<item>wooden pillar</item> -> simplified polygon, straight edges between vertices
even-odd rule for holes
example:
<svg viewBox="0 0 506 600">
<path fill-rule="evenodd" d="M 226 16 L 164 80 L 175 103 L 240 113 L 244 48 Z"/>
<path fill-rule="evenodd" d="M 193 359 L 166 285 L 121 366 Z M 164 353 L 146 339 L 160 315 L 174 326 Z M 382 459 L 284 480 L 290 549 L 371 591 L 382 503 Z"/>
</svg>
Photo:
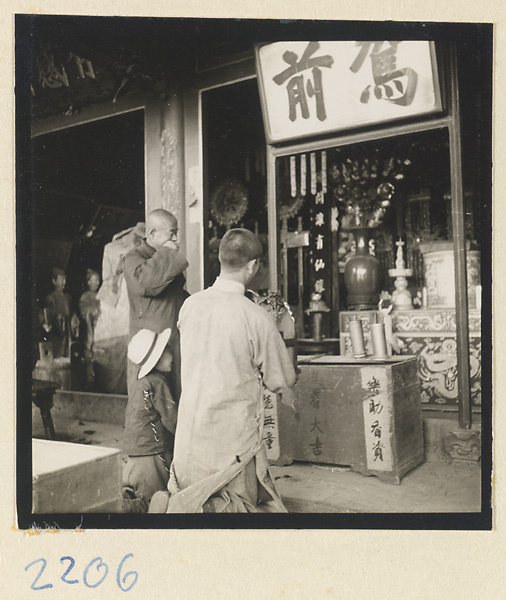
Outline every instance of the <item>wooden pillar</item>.
<svg viewBox="0 0 506 600">
<path fill-rule="evenodd" d="M 177 218 L 179 226 L 179 243 L 181 248 L 185 248 L 186 237 L 185 232 L 185 205 L 184 201 L 185 195 L 184 172 L 184 143 L 183 98 L 182 91 L 178 85 L 172 83 L 162 103 L 161 116 L 160 148 L 161 176 L 160 183 L 161 207 L 169 211 Z"/>
<path fill-rule="evenodd" d="M 191 294 L 204 289 L 204 248 L 207 248 L 207 228 L 206 215 L 204 210 L 203 167 L 202 115 L 201 110 L 202 106 L 201 95 L 196 87 L 190 87 L 185 90 L 184 101 L 184 137 L 185 203 L 185 241 L 184 250 L 189 266 L 186 272 L 187 288 Z M 184 227 L 180 222 L 180 228 Z"/>
<path fill-rule="evenodd" d="M 465 240 L 464 207 L 461 152 L 460 118 L 456 48 L 453 44 L 450 49 L 450 110 L 452 118 L 449 127 L 450 168 L 451 172 L 451 202 L 453 229 L 453 241 L 455 272 L 456 329 L 458 377 L 458 404 L 459 424 L 460 428 L 471 429 L 471 415 L 469 344 L 468 308 L 467 289 L 467 270 Z"/>
<path fill-rule="evenodd" d="M 276 187 L 277 183 L 276 176 L 276 159 L 269 145 L 266 149 L 267 165 L 267 183 L 268 213 L 268 233 L 269 255 L 269 278 L 271 290 L 277 290 L 279 286 L 278 279 L 278 243 L 277 220 L 276 197 Z M 281 292 L 286 298 L 286 289 Z"/>
<path fill-rule="evenodd" d="M 146 215 L 153 210 L 161 207 L 160 183 L 161 179 L 161 107 L 159 98 L 155 97 L 150 97 L 146 102 L 144 107 L 145 115 L 145 190 L 145 211 Z"/>
</svg>

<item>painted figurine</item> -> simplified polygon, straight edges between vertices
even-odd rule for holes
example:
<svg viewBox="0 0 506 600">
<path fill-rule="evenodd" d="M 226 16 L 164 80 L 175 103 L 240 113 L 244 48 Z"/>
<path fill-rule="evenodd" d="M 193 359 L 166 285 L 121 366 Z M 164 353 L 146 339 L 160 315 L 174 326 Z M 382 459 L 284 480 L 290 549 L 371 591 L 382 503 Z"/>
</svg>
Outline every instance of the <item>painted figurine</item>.
<svg viewBox="0 0 506 600">
<path fill-rule="evenodd" d="M 70 353 L 70 340 L 79 338 L 79 318 L 72 310 L 72 303 L 71 296 L 64 292 L 66 281 L 66 273 L 61 269 L 57 268 L 53 268 L 52 273 L 52 280 L 54 288 L 53 292 L 46 296 L 45 302 L 43 326 L 47 333 L 50 341 L 52 342 L 54 358 L 65 357 L 69 357 Z"/>
</svg>

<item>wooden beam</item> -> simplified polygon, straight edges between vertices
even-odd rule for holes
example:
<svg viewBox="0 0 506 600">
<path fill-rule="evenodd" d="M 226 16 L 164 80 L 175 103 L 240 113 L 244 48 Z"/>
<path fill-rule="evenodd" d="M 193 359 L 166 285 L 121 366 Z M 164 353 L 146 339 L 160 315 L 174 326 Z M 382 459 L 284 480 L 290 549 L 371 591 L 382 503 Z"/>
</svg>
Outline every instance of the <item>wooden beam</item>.
<svg viewBox="0 0 506 600">
<path fill-rule="evenodd" d="M 137 93 L 120 97 L 114 104 L 111 100 L 84 107 L 78 112 L 72 115 L 66 116 L 61 114 L 49 116 L 39 120 L 33 120 L 31 124 L 31 136 L 34 137 L 80 125 L 138 110 L 144 109 L 151 96 L 141 93 Z"/>
<path fill-rule="evenodd" d="M 427 120 L 399 125 L 393 125 L 379 129 L 362 131 L 351 133 L 343 133 L 339 135 L 324 139 L 307 141 L 302 139 L 296 143 L 280 146 L 269 146 L 272 154 L 276 157 L 284 156 L 306 152 L 315 151 L 388 138 L 415 133 L 445 128 L 450 126 L 451 119 L 448 115 Z"/>
</svg>

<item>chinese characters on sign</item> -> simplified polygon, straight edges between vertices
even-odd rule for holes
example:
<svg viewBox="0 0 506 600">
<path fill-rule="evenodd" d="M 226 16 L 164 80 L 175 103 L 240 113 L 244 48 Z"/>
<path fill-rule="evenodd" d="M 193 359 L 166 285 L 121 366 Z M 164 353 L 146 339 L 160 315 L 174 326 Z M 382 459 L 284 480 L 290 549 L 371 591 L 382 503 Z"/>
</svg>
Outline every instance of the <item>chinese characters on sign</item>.
<svg viewBox="0 0 506 600">
<path fill-rule="evenodd" d="M 363 367 L 361 373 L 362 387 L 365 393 L 363 403 L 364 429 L 367 463 L 367 468 L 373 470 L 391 470 L 393 462 L 390 435 L 391 401 L 387 392 L 387 375 L 385 370 L 377 367 Z"/>
<path fill-rule="evenodd" d="M 280 455 L 279 434 L 278 425 L 277 402 L 277 395 L 264 388 L 263 392 L 264 408 L 263 438 L 266 448 L 267 457 L 271 460 L 277 460 Z"/>
<path fill-rule="evenodd" d="M 55 55 L 48 49 L 45 48 L 40 50 L 36 58 L 37 76 L 37 84 L 42 88 L 56 89 L 62 87 L 70 87 L 71 83 L 73 79 L 95 79 L 95 73 L 91 61 L 72 53 L 69 54 L 64 61 L 55 61 Z M 68 69 L 70 73 L 70 78 L 67 72 Z M 67 69 L 65 67 L 66 63 Z"/>
<path fill-rule="evenodd" d="M 351 41 L 272 42 L 257 49 L 257 65 L 267 137 L 270 142 L 274 142 L 363 125 L 440 111 L 441 103 L 433 43 L 425 41 L 396 41 L 356 42 Z"/>
<path fill-rule="evenodd" d="M 330 212 L 328 204 L 328 194 L 326 199 L 326 181 L 324 175 L 324 169 L 326 169 L 327 159 L 326 150 L 310 153 L 310 186 L 311 194 L 309 235 L 310 239 L 310 271 L 309 282 L 311 287 L 314 291 L 311 296 L 311 300 L 314 304 L 313 312 L 325 311 L 330 299 L 330 292 L 332 288 L 331 273 L 331 257 Z"/>
<path fill-rule="evenodd" d="M 309 111 L 308 98 L 314 97 L 315 103 L 316 117 L 321 121 L 326 120 L 326 114 L 323 95 L 322 80 L 322 72 L 320 68 L 330 68 L 334 61 L 330 55 L 311 57 L 320 49 L 320 44 L 316 42 L 310 42 L 302 53 L 300 60 L 294 51 L 287 50 L 282 57 L 284 62 L 291 65 L 273 78 L 275 84 L 281 86 L 286 84 L 286 90 L 288 95 L 289 119 L 294 122 L 297 117 L 297 107 L 299 107 L 302 118 L 309 119 Z"/>
<path fill-rule="evenodd" d="M 356 42 L 356 46 L 360 46 L 360 50 L 350 69 L 353 73 L 357 73 L 361 68 L 370 52 L 371 65 L 374 82 L 374 95 L 379 100 L 383 100 L 405 106 L 409 106 L 413 101 L 417 89 L 418 75 L 414 69 L 408 67 L 397 69 L 397 51 L 399 42 Z M 368 85 L 363 91 L 360 97 L 360 102 L 367 104 L 370 98 L 371 85 Z"/>
</svg>

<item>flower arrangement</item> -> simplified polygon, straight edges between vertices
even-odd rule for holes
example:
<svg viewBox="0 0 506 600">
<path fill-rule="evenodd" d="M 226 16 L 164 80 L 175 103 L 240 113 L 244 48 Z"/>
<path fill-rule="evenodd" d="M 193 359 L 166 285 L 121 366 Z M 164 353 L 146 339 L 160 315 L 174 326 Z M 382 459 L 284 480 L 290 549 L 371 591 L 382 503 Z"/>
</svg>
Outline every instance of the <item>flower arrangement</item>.
<svg viewBox="0 0 506 600">
<path fill-rule="evenodd" d="M 273 317 L 276 322 L 287 309 L 287 305 L 279 292 L 274 292 L 269 290 L 262 294 L 259 294 L 251 290 L 247 290 L 246 294 L 249 299 L 266 310 Z"/>
<path fill-rule="evenodd" d="M 331 181 L 335 183 L 333 191 L 342 211 L 342 229 L 374 228 L 378 226 L 382 221 L 395 191 L 395 183 L 405 178 L 404 171 L 412 162 L 408 159 L 390 158 L 383 160 L 376 156 L 353 160 L 349 157 L 332 165 L 329 173 Z"/>
</svg>

